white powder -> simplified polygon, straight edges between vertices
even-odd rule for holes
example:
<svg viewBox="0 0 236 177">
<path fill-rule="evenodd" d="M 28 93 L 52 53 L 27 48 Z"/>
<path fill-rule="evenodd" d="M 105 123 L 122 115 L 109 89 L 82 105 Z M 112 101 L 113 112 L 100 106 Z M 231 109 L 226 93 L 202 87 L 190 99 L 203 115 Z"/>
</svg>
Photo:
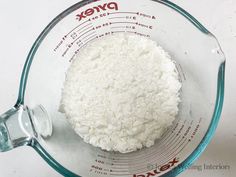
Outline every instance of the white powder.
<svg viewBox="0 0 236 177">
<path fill-rule="evenodd" d="M 161 137 L 163 133 L 172 123 L 178 113 L 179 93 L 181 86 L 175 66 L 169 55 L 159 46 L 152 40 L 142 37 L 123 33 L 123 34 L 109 36 L 95 40 L 82 49 L 77 57 L 70 66 L 68 70 L 62 94 L 61 107 L 61 111 L 65 113 L 69 121 L 76 133 L 82 137 L 84 141 L 93 145 L 109 151 L 117 151 L 124 153 L 134 151 L 143 147 L 149 147 L 153 145 L 155 140 Z"/>
</svg>

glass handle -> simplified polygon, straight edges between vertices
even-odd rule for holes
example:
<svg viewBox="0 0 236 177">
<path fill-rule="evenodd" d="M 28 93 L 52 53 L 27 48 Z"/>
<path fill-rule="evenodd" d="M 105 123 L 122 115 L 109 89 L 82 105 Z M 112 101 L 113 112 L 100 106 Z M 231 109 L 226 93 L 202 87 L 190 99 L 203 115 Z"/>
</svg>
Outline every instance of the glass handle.
<svg viewBox="0 0 236 177">
<path fill-rule="evenodd" d="M 20 106 L 12 108 L 0 116 L 0 152 L 3 152 L 11 150 L 14 148 L 25 145 L 29 145 L 30 144 L 32 139 L 35 138 L 41 138 L 41 137 L 45 138 L 52 135 L 52 125 L 51 121 L 44 108 L 40 105 L 31 110 L 26 106 L 20 105 Z"/>
</svg>

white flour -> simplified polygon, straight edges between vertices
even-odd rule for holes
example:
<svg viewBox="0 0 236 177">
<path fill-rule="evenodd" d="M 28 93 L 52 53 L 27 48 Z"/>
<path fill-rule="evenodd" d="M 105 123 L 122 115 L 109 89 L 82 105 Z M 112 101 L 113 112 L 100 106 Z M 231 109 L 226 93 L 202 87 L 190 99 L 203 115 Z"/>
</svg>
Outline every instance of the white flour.
<svg viewBox="0 0 236 177">
<path fill-rule="evenodd" d="M 155 140 L 161 137 L 163 133 L 172 123 L 178 113 L 179 93 L 181 86 L 175 66 L 169 55 L 159 46 L 154 41 L 140 36 L 124 34 L 118 34 L 105 37 L 94 41 L 83 48 L 68 70 L 62 94 L 61 107 L 61 111 L 65 113 L 70 123 L 76 132 L 83 138 L 85 142 L 109 151 L 118 151 L 124 153 L 134 151 L 143 147 L 149 147 L 153 145 Z"/>
</svg>

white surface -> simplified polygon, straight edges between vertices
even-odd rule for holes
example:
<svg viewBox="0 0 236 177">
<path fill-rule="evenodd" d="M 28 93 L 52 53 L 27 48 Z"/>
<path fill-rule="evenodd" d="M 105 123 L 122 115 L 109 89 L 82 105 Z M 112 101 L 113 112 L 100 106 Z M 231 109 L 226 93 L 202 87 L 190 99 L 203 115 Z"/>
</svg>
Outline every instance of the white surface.
<svg viewBox="0 0 236 177">
<path fill-rule="evenodd" d="M 236 111 L 235 107 L 236 103 L 236 81 L 235 77 L 236 73 L 236 0 L 200 0 L 196 1 L 192 0 L 172 0 L 184 8 L 194 16 L 208 28 L 212 32 L 217 36 L 226 55 L 227 60 L 226 79 L 225 97 L 224 108 L 218 128 L 214 137 L 207 149 L 195 164 L 203 168 L 204 164 L 208 164 L 216 165 L 220 164 L 225 165 L 231 165 L 229 170 L 198 170 L 190 169 L 180 175 L 181 177 L 194 176 L 235 177 L 236 169 Z M 0 77 L 0 112 L 2 113 L 13 105 L 16 99 L 20 74 L 27 54 L 31 46 L 38 35 L 50 21 L 53 18 L 63 10 L 78 1 L 74 0 L 67 1 L 57 0 L 53 0 L 49 1 L 45 0 L 38 1 L 34 0 L 8 1 L 1 0 L 0 3 Z M 22 147 L 9 152 L 0 154 L 0 177 L 60 177 L 60 175 L 50 168 L 39 156 L 33 149 L 26 147 Z"/>
</svg>

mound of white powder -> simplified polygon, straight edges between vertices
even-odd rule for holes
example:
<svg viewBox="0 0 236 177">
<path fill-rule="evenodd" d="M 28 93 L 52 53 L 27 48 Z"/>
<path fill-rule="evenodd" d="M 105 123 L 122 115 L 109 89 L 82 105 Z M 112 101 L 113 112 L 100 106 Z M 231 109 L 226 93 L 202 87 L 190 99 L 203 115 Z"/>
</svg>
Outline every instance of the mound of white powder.
<svg viewBox="0 0 236 177">
<path fill-rule="evenodd" d="M 124 34 L 112 35 L 95 40 L 84 47 L 68 69 L 62 93 L 61 105 L 60 110 L 65 113 L 68 120 L 77 134 L 83 138 L 85 142 L 108 151 L 117 151 L 124 153 L 134 151 L 143 147 L 149 147 L 153 145 L 155 140 L 161 137 L 163 133 L 172 123 L 178 113 L 179 91 L 181 87 L 176 70 L 175 65 L 168 54 L 152 40 L 135 35 Z"/>
</svg>

